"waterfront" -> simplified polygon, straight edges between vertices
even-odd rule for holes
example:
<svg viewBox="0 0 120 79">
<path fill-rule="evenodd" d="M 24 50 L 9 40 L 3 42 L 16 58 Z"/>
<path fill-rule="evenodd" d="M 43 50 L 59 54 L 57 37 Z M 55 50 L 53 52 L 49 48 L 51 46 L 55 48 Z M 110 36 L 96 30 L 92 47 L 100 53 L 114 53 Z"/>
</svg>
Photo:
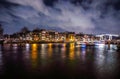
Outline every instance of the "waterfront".
<svg viewBox="0 0 120 79">
<path fill-rule="evenodd" d="M 82 48 L 78 46 L 77 46 L 73 43 L 67 43 L 69 44 L 63 43 L 50 43 L 46 44 L 26 44 L 22 46 L 15 44 L 8 44 L 0 45 L 0 79 L 4 78 L 17 79 L 26 79 L 24 78 L 33 79 L 64 79 L 109 79 L 119 79 L 120 67 L 120 53 L 116 51 L 116 46 L 114 45 L 107 46 L 109 45 L 107 45 L 103 47 L 95 46 L 89 46 L 86 48 Z"/>
</svg>

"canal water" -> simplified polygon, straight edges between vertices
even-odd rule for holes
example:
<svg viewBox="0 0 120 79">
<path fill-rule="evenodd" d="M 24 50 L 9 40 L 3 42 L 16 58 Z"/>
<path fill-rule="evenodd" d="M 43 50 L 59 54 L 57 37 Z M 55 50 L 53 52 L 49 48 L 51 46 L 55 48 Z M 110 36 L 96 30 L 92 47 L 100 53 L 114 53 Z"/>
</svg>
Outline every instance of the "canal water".
<svg viewBox="0 0 120 79">
<path fill-rule="evenodd" d="M 116 46 L 114 45 L 107 46 L 109 45 L 103 46 L 89 46 L 85 48 L 81 48 L 80 46 L 77 46 L 73 43 L 65 44 L 67 43 L 59 43 L 51 44 L 53 43 L 49 43 L 47 44 L 24 44 L 26 45 L 8 44 L 0 45 L 0 79 L 120 79 L 120 52 L 117 52 L 116 50 Z"/>
</svg>

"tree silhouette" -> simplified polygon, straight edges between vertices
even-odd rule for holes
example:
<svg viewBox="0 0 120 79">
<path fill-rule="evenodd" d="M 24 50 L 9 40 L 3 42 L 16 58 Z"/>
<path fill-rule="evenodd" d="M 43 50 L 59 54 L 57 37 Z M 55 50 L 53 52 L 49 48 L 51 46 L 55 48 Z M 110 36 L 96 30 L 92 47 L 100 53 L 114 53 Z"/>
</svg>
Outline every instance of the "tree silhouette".
<svg viewBox="0 0 120 79">
<path fill-rule="evenodd" d="M 3 32 L 4 30 L 1 24 L 0 25 L 0 38 L 3 36 Z"/>
<path fill-rule="evenodd" d="M 37 26 L 34 30 L 33 28 L 33 32 L 38 32 L 36 33 L 40 32 L 40 30 Z"/>
<path fill-rule="evenodd" d="M 22 27 L 24 28 L 21 28 L 20 32 L 23 33 L 27 33 L 31 31 L 26 27 Z"/>
</svg>

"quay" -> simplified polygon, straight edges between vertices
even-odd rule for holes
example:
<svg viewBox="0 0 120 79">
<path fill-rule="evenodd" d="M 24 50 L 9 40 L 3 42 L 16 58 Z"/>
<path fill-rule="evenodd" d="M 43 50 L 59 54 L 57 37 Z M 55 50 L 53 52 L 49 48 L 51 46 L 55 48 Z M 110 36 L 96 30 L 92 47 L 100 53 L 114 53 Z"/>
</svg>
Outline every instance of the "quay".
<svg viewBox="0 0 120 79">
<path fill-rule="evenodd" d="M 39 44 L 44 43 L 70 43 L 81 44 L 85 43 L 87 45 L 95 45 L 93 44 L 98 43 L 111 44 L 116 44 L 116 45 L 120 44 L 120 40 L 101 40 L 87 41 L 33 41 L 35 40 L 30 41 L 26 40 L 14 41 L 8 41 L 2 40 L 1 39 L 0 44 L 15 44 L 26 43 L 30 44 L 37 43 Z"/>
</svg>

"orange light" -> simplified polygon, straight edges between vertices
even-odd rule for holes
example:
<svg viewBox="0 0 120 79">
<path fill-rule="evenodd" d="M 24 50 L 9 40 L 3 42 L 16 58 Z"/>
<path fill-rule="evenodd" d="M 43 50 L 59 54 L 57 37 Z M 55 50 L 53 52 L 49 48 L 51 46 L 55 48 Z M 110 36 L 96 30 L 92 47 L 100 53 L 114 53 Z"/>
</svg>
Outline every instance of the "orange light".
<svg viewBox="0 0 120 79">
<path fill-rule="evenodd" d="M 37 48 L 37 44 L 33 44 L 32 46 L 32 50 L 31 57 L 33 67 L 36 67 L 37 65 L 37 52 L 38 54 Z"/>
<path fill-rule="evenodd" d="M 70 52 L 69 57 L 72 61 L 74 58 L 74 43 L 71 43 L 70 46 L 70 51 L 69 54 Z"/>
<path fill-rule="evenodd" d="M 48 51 L 48 56 L 51 57 L 52 55 L 52 43 L 49 43 L 48 46 L 49 46 Z"/>
</svg>

